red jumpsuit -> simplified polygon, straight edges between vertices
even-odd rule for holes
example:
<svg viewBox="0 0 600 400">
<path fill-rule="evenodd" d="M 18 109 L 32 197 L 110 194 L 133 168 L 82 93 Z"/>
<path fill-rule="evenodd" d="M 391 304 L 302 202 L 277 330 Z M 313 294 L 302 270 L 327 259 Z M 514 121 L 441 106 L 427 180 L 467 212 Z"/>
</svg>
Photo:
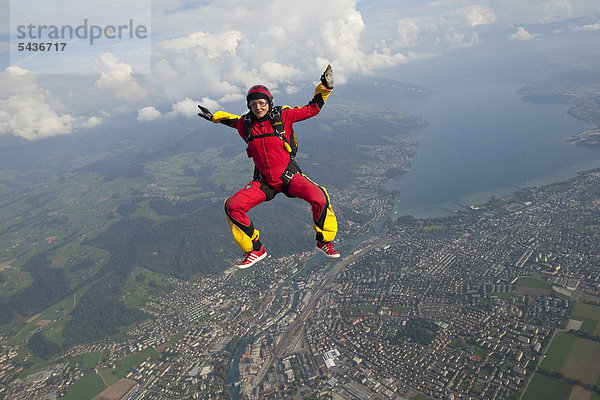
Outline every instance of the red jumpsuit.
<svg viewBox="0 0 600 400">
<path fill-rule="evenodd" d="M 236 242 L 243 252 L 253 251 L 253 244 L 259 240 L 259 233 L 246 213 L 253 207 L 272 198 L 283 190 L 282 176 L 290 162 L 291 156 L 284 146 L 283 140 L 277 136 L 265 136 L 248 141 L 248 155 L 253 159 L 255 166 L 261 177 L 254 180 L 225 201 L 225 211 Z M 290 182 L 287 193 L 290 197 L 302 198 L 311 205 L 313 221 L 317 239 L 323 242 L 330 242 L 334 240 L 337 230 L 337 222 L 326 190 L 309 179 L 304 174 L 296 172 Z M 313 99 L 304 107 L 286 108 L 280 110 L 286 137 L 289 143 L 293 123 L 307 119 L 319 113 L 325 101 L 333 89 L 328 89 L 320 83 L 316 88 Z M 240 136 L 246 140 L 245 126 L 245 118 L 218 110 L 213 117 L 213 122 L 224 124 L 237 129 Z M 271 135 L 274 131 L 269 115 L 259 120 L 249 111 L 252 125 L 251 136 Z"/>
</svg>

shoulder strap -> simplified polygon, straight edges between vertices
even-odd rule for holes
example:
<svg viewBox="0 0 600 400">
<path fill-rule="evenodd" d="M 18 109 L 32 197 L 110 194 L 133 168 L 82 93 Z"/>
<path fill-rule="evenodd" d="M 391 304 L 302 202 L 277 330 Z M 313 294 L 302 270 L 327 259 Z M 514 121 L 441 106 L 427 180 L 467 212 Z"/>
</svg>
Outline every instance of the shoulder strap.
<svg viewBox="0 0 600 400">
<path fill-rule="evenodd" d="M 244 114 L 244 130 L 245 140 L 247 143 L 251 140 L 252 124 L 250 112 Z"/>
<path fill-rule="evenodd" d="M 285 132 L 281 114 L 282 107 L 280 106 L 276 106 L 271 110 L 269 114 L 269 118 L 271 119 L 273 128 L 275 133 L 279 136 L 285 137 L 284 136 Z"/>
</svg>

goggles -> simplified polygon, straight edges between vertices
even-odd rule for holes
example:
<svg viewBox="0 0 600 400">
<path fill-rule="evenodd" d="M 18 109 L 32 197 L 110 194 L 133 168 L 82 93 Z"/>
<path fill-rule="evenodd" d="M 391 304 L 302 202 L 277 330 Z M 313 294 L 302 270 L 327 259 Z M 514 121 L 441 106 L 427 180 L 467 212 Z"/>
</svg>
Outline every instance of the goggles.
<svg viewBox="0 0 600 400">
<path fill-rule="evenodd" d="M 257 100 L 253 100 L 249 102 L 249 106 L 251 107 L 255 107 L 258 106 L 263 107 L 267 105 L 268 104 L 267 100 L 263 99 L 259 99 Z"/>
</svg>

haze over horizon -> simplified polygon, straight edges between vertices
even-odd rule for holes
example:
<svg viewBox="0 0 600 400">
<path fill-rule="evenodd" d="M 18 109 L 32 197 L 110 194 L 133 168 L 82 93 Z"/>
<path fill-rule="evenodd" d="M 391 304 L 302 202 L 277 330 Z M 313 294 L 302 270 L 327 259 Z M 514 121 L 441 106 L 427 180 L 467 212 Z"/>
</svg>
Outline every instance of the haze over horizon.
<svg viewBox="0 0 600 400">
<path fill-rule="evenodd" d="M 433 87 L 450 80 L 501 79 L 526 81 L 556 72 L 577 69 L 594 70 L 598 56 L 597 41 L 600 29 L 600 7 L 594 1 L 556 0 L 540 2 L 451 0 L 445 1 L 404 1 L 370 0 L 360 1 L 338 0 L 326 3 L 261 2 L 248 5 L 233 1 L 219 2 L 206 1 L 152 2 L 151 51 L 152 73 L 136 74 L 136 59 L 109 47 L 93 60 L 94 70 L 87 74 L 66 75 L 33 73 L 19 65 L 10 65 L 10 48 L 17 45 L 10 37 L 8 0 L 4 0 L 5 10 L 0 36 L 0 135 L 10 135 L 31 140 L 80 132 L 103 125 L 117 115 L 136 114 L 139 125 L 196 116 L 196 104 L 201 103 L 211 108 L 241 108 L 247 87 L 258 82 L 268 85 L 279 99 L 295 94 L 304 81 L 316 81 L 327 63 L 333 64 L 336 85 L 340 86 L 365 75 L 377 75 Z M 58 5 L 64 12 L 64 18 L 75 23 L 94 15 L 83 15 L 72 0 L 62 0 Z M 43 18 L 38 23 L 59 23 Z"/>
</svg>

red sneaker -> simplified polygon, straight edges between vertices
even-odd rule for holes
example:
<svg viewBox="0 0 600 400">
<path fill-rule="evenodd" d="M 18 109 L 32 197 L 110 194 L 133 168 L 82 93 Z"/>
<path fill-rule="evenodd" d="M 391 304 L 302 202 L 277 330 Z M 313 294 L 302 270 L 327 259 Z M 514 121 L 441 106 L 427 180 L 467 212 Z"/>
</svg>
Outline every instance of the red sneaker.
<svg viewBox="0 0 600 400">
<path fill-rule="evenodd" d="M 250 267 L 267 256 L 267 254 L 263 245 L 259 251 L 255 251 L 255 250 L 245 253 L 245 259 L 236 265 L 240 269 L 245 269 Z"/>
<path fill-rule="evenodd" d="M 332 242 L 325 242 L 317 241 L 317 248 L 322 251 L 325 255 L 326 257 L 331 258 L 339 258 L 340 254 L 334 249 L 333 244 Z"/>
</svg>

